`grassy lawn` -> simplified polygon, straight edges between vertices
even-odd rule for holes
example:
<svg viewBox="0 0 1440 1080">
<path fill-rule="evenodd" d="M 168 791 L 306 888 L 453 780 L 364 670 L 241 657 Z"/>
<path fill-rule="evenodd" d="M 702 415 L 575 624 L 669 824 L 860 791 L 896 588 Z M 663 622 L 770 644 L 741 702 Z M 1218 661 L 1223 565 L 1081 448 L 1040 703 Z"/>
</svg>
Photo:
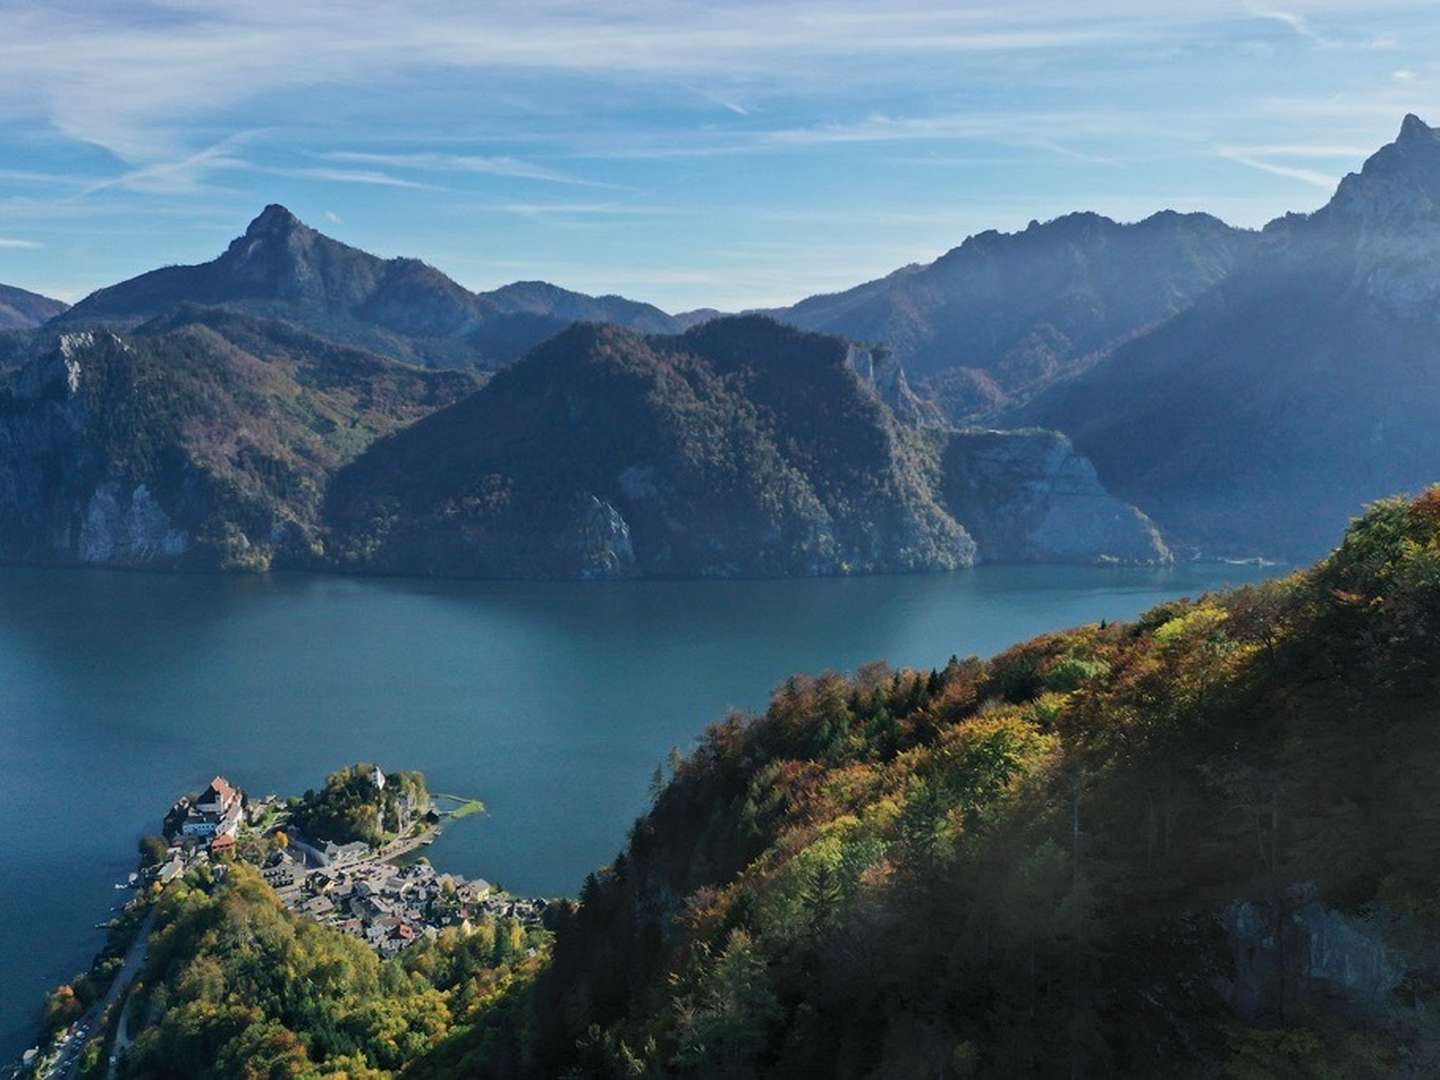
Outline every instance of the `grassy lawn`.
<svg viewBox="0 0 1440 1080">
<path fill-rule="evenodd" d="M 477 799 L 468 799 L 460 796 L 448 794 L 438 794 L 433 797 L 437 800 L 445 800 L 455 804 L 451 809 L 440 809 L 437 805 L 437 812 L 454 820 L 485 812 L 485 806 L 483 802 Z"/>
</svg>

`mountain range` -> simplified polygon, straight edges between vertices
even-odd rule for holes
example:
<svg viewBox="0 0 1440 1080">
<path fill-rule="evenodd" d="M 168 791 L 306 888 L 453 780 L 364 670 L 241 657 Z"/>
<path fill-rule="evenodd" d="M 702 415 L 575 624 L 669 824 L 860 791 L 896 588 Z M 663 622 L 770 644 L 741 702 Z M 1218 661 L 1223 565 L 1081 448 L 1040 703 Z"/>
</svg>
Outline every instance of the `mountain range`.
<svg viewBox="0 0 1440 1080">
<path fill-rule="evenodd" d="M 1133 224 L 1121 224 L 1095 213 L 1073 213 L 1014 234 L 983 231 L 926 266 L 911 266 L 837 294 L 817 296 L 769 313 L 777 319 L 801 327 L 883 345 L 914 375 L 924 379 L 951 419 L 962 423 L 1031 396 L 1055 380 L 1089 364 L 1116 345 L 1178 313 L 1241 264 L 1256 247 L 1256 234 L 1233 228 L 1208 214 L 1178 214 L 1167 210 Z"/>
<path fill-rule="evenodd" d="M 989 558 L 1136 555 L 1134 523 L 1104 492 L 1140 509 L 1187 555 L 1304 558 L 1324 548 L 1355 506 L 1389 491 L 1418 489 L 1440 472 L 1440 435 L 1431 420 L 1440 380 L 1434 345 L 1440 309 L 1440 134 L 1409 115 L 1396 141 L 1377 152 L 1317 213 L 1285 215 L 1259 232 L 1235 229 L 1208 215 L 1162 212 L 1130 225 L 1079 212 L 1011 234 L 982 232 L 928 265 L 905 267 L 880 280 L 763 313 L 784 324 L 834 337 L 815 353 L 845 358 L 850 376 L 819 378 L 803 405 L 752 397 L 786 383 L 770 366 L 797 363 L 810 347 L 707 309 L 675 315 L 622 297 L 592 297 L 532 281 L 474 294 L 418 259 L 381 259 L 317 233 L 280 206 L 267 207 L 219 258 L 198 266 L 167 267 L 97 292 L 69 309 L 30 296 L 0 309 L 22 328 L 0 334 L 0 368 L 52 350 L 59 335 L 100 328 L 153 339 L 168 320 L 203 323 L 225 340 L 249 319 L 240 348 L 262 358 L 277 336 L 413 365 L 487 371 L 515 366 L 534 349 L 538 362 L 461 409 L 354 461 L 328 506 L 343 518 L 349 562 L 534 573 L 762 572 L 788 544 L 787 572 L 948 566 L 907 541 L 878 560 L 844 540 L 840 516 L 867 503 L 854 491 L 841 500 L 790 453 L 807 425 L 845 414 L 859 385 L 885 405 L 901 446 L 928 448 L 900 470 Z M 356 478 L 392 475 L 381 455 L 410 456 L 430 443 L 422 458 L 497 467 L 503 476 L 566 474 L 561 547 L 491 562 L 455 545 L 459 527 L 435 475 L 405 488 L 403 503 L 438 531 L 406 558 L 377 532 L 379 492 L 357 495 Z M 665 537 L 614 478 L 632 466 L 689 475 L 695 439 L 743 438 L 750 451 L 785 466 L 771 476 L 751 460 L 744 483 L 775 488 L 825 513 L 733 518 L 761 529 L 732 564 L 734 531 L 707 556 Z M 589 445 L 575 443 L 551 413 L 559 394 L 579 418 L 579 385 L 649 431 L 628 443 L 592 424 Z M 622 545 L 594 565 L 572 547 L 592 496 L 643 536 L 630 559 Z M 538 423 L 523 470 L 514 457 L 523 439 L 499 414 L 508 410 Z M 871 523 L 893 539 L 930 513 L 914 503 L 901 517 Z M 760 350 L 735 364 L 704 352 L 724 338 Z M 991 509 L 1017 514 L 1044 524 L 1040 541 Z M 1074 508 L 1092 497 L 1119 540 Z M 643 386 L 650 395 L 632 416 L 618 401 Z M 580 322 L 611 324 L 626 333 L 569 332 Z M 596 365 L 595 355 L 624 354 L 630 367 Z M 522 533 L 494 518 L 484 528 L 517 539 Z M 487 445 L 484 430 L 511 431 L 510 442 Z M 586 470 L 610 470 L 603 485 Z M 680 387 L 697 403 L 681 407 Z"/>
<path fill-rule="evenodd" d="M 1114 350 L 1109 359 L 1056 384 L 1002 421 L 1053 426 L 1070 434 L 1113 491 L 1152 512 L 1177 539 L 1206 551 L 1301 556 L 1323 549 L 1354 507 L 1389 490 L 1417 491 L 1440 474 L 1440 348 L 1440 133 L 1408 115 L 1398 138 L 1343 180 L 1331 201 L 1313 214 L 1282 217 L 1265 229 L 1252 257 L 1174 318 Z"/>
<path fill-rule="evenodd" d="M 383 259 L 337 241 L 307 226 L 282 206 L 270 205 L 216 259 L 200 265 L 165 267 L 95 292 L 50 322 L 50 328 L 133 327 L 183 304 L 196 304 L 291 322 L 307 331 L 398 359 L 434 366 L 491 368 L 515 360 L 533 346 L 580 319 L 610 322 L 650 332 L 675 331 L 680 325 L 656 307 L 615 296 L 591 297 L 541 282 L 518 282 L 487 293 L 473 293 L 421 260 L 406 258 Z"/>
<path fill-rule="evenodd" d="M 234 569 L 298 568 L 487 577 L 773 576 L 954 569 L 985 559 L 1164 562 L 1170 553 L 1148 518 L 1105 494 L 1091 467 L 1053 433 L 1019 434 L 997 455 L 983 433 L 924 427 L 902 420 L 885 400 L 898 386 L 877 380 L 867 353 L 836 338 L 797 331 L 759 317 L 714 319 L 679 336 L 646 336 L 606 324 L 578 323 L 487 381 L 471 372 L 420 368 L 320 338 L 293 325 L 212 307 L 184 305 L 126 332 L 104 329 L 63 332 L 54 348 L 16 372 L 0 395 L 0 560 Z"/>
</svg>

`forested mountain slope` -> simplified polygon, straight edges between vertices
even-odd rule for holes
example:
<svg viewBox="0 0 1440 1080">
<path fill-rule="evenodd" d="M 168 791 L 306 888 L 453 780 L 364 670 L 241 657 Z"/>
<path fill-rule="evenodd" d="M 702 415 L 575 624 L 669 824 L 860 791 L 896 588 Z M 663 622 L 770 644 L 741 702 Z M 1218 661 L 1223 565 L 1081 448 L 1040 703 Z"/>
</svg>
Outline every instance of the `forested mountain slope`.
<svg viewBox="0 0 1440 1080">
<path fill-rule="evenodd" d="M 873 666 L 853 676 L 797 677 L 778 689 L 763 717 L 735 717 L 711 729 L 635 829 L 625 853 L 585 885 L 579 910 L 558 931 L 553 957 L 534 990 L 535 1075 L 921 1077 L 946 1076 L 1420 1077 L 1440 1072 L 1440 1050 L 1431 1019 L 1440 972 L 1440 820 L 1429 797 L 1440 761 L 1440 488 L 1412 503 L 1392 501 L 1369 510 L 1330 559 L 1285 580 L 1152 610 L 1132 625 L 1087 626 L 1024 643 L 987 662 L 957 661 L 931 674 Z"/>
<path fill-rule="evenodd" d="M 456 400 L 478 385 L 468 373 L 425 371 L 312 337 L 289 326 L 209 310 L 183 309 L 128 336 L 93 330 L 59 336 L 53 349 L 0 383 L 0 561 L 249 569 L 312 564 L 323 555 L 320 512 L 328 477 L 376 438 Z"/>
<path fill-rule="evenodd" d="M 1006 437 L 919 427 L 896 416 L 911 403 L 901 375 L 889 377 L 862 351 L 835 337 L 804 333 L 754 316 L 711 320 L 681 335 L 645 337 L 607 326 L 576 325 L 497 376 L 478 394 L 378 443 L 337 476 L 326 509 L 340 565 L 351 569 L 464 576 L 569 577 L 812 575 L 956 569 L 976 560 L 1164 562 L 1170 553 L 1145 515 L 1111 498 L 1067 442 L 1046 432 Z M 986 537 L 978 548 L 968 529 L 970 522 Z"/>
<path fill-rule="evenodd" d="M 542 577 L 731 576 L 954 569 L 974 561 L 974 542 L 936 501 L 926 476 L 934 457 L 918 430 L 902 425 L 846 364 L 844 343 L 753 318 L 712 321 L 678 338 L 648 338 L 592 323 L 573 327 L 493 379 L 483 392 L 376 446 L 338 477 L 329 505 L 341 552 L 358 567 L 458 575 Z"/>
</svg>

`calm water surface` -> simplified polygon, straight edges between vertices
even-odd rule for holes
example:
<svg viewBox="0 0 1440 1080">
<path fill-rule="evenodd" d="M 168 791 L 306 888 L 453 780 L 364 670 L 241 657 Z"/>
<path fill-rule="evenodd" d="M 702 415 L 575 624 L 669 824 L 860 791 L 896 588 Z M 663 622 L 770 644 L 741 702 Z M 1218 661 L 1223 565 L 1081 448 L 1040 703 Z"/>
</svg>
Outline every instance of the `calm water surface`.
<svg viewBox="0 0 1440 1080">
<path fill-rule="evenodd" d="M 0 1059 L 25 1047 L 43 991 L 86 966 L 102 938 L 92 927 L 121 895 L 111 888 L 133 867 L 136 837 L 154 830 L 173 797 L 221 772 L 253 793 L 299 793 L 339 765 L 362 759 L 426 772 L 433 790 L 481 797 L 491 812 L 455 824 L 428 853 L 438 866 L 531 894 L 574 894 L 585 872 L 610 860 L 644 801 L 649 774 L 673 744 L 688 747 L 700 730 L 730 707 L 762 708 L 772 687 L 794 671 L 848 670 L 872 659 L 935 667 L 954 653 L 986 655 L 1038 632 L 1105 618 L 1127 618 L 1163 599 L 1273 574 L 1249 567 L 1185 566 L 1168 571 L 992 566 L 950 575 L 772 582 L 656 582 L 592 585 L 361 580 L 312 576 L 213 577 L 0 568 Z"/>
</svg>

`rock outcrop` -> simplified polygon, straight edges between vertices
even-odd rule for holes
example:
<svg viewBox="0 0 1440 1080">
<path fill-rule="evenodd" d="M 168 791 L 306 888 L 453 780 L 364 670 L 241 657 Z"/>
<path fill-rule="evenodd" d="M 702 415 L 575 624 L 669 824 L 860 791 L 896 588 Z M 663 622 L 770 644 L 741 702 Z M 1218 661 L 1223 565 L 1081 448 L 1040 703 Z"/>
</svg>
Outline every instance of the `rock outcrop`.
<svg viewBox="0 0 1440 1080">
<path fill-rule="evenodd" d="M 1102 485 L 1091 462 L 1077 453 L 1064 435 L 1045 430 L 1001 431 L 970 429 L 949 434 L 943 454 L 943 493 L 945 505 L 975 538 L 981 561 L 1156 564 L 1172 561 L 1171 554 L 1154 523 L 1134 507 L 1111 496 Z"/>
<path fill-rule="evenodd" d="M 918 427 L 944 427 L 946 423 L 943 413 L 936 404 L 917 395 L 910 386 L 904 368 L 888 349 L 881 347 L 869 348 L 853 344 L 847 350 L 846 363 L 866 385 L 870 387 L 902 422 Z"/>
<path fill-rule="evenodd" d="M 1384 1005 L 1390 994 L 1399 988 L 1412 966 L 1392 938 L 1401 920 L 1378 913 L 1351 915 L 1325 906 L 1317 898 L 1312 886 L 1298 885 L 1288 890 L 1285 907 L 1277 914 L 1272 905 L 1237 898 L 1224 913 L 1221 922 L 1232 950 L 1233 974 L 1218 987 L 1235 1013 L 1248 1020 L 1291 1009 L 1315 993 L 1338 995 L 1357 1007 L 1374 1010 Z"/>
<path fill-rule="evenodd" d="M 93 408 L 96 397 L 88 382 L 104 382 L 108 368 L 129 365 L 134 355 L 130 346 L 113 334 L 86 332 L 61 336 L 54 351 L 30 363 L 18 373 L 9 396 L 0 397 L 0 556 L 7 560 L 118 565 L 174 564 L 189 550 L 191 539 L 187 531 L 176 526 L 144 481 L 111 472 L 92 435 Z"/>
</svg>

